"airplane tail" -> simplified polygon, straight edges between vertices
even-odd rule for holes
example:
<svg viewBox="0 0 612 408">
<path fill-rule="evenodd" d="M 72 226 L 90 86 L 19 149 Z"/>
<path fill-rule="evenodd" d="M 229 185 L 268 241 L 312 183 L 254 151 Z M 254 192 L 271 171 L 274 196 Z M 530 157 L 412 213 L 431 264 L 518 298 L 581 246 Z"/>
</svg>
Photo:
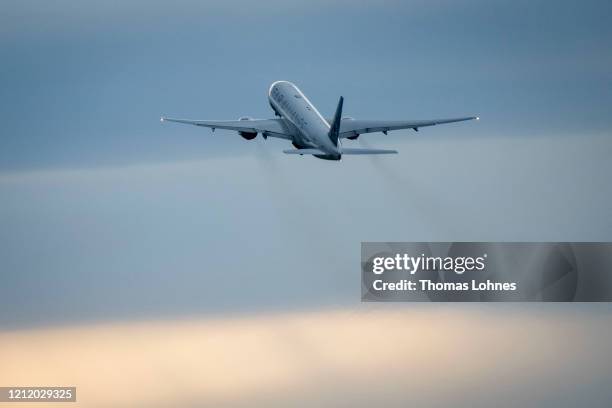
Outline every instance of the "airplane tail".
<svg viewBox="0 0 612 408">
<path fill-rule="evenodd" d="M 342 116 L 343 100 L 342 95 L 339 100 L 335 114 L 329 130 L 329 137 L 332 142 L 334 146 L 338 146 L 338 140 L 341 121 Z"/>
</svg>

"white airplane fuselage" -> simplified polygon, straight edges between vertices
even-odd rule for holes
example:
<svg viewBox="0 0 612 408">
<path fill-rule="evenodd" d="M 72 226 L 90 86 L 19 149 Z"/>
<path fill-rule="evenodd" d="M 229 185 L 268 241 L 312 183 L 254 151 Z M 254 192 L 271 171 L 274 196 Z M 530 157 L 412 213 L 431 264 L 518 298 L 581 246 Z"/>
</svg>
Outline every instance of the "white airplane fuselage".
<svg viewBox="0 0 612 408">
<path fill-rule="evenodd" d="M 295 128 L 293 144 L 297 149 L 314 148 L 326 153 L 326 155 L 318 157 L 336 160 L 341 157 L 340 140 L 337 147 L 329 137 L 330 125 L 303 93 L 293 84 L 287 81 L 276 81 L 270 86 L 268 94 L 269 102 L 275 113 L 291 123 Z"/>
</svg>

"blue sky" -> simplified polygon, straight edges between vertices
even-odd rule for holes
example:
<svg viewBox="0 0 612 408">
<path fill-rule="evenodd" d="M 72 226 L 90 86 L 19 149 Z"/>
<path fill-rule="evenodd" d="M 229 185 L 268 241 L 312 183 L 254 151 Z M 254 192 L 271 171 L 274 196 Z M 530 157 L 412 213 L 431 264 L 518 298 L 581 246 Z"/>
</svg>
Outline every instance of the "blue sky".
<svg viewBox="0 0 612 408">
<path fill-rule="evenodd" d="M 0 117 L 4 118 L 0 141 L 0 268 L 4 284 L 0 288 L 0 323 L 8 326 L 89 320 L 104 320 L 356 304 L 359 297 L 359 245 L 360 241 L 491 240 L 612 240 L 610 210 L 612 66 L 610 2 L 529 1 L 299 2 L 155 2 L 25 1 L 3 1 L 0 16 Z M 161 115 L 230 120 L 240 116 L 271 117 L 266 95 L 269 84 L 278 78 L 294 81 L 325 114 L 331 114 L 340 95 L 344 95 L 346 114 L 360 118 L 417 119 L 478 114 L 482 121 L 365 137 L 355 145 L 398 148 L 400 156 L 385 158 L 349 158 L 337 163 L 281 155 L 287 145 L 275 140 L 246 142 L 233 133 L 158 123 Z"/>
<path fill-rule="evenodd" d="M 255 5 L 246 1 L 177 1 L 170 7 L 164 2 L 83 2 L 67 0 L 52 3 L 28 0 L 3 2 L 0 20 L 1 84 L 0 115 L 5 118 L 0 139 L 0 169 L 60 168 L 179 160 L 246 152 L 243 142 L 234 135 L 211 138 L 202 130 L 160 127 L 158 119 L 161 114 L 212 119 L 230 119 L 245 115 L 270 117 L 265 94 L 270 83 L 280 78 L 296 82 L 324 114 L 330 115 L 340 94 L 346 96 L 346 114 L 367 118 L 418 118 L 478 114 L 484 119 L 478 126 L 461 126 L 429 133 L 434 137 L 495 137 L 501 135 L 520 137 L 570 135 L 575 137 L 611 131 L 612 125 L 608 107 L 612 104 L 612 55 L 609 49 L 612 32 L 607 20 L 611 10 L 608 2 L 535 1 L 331 2 L 287 2 L 274 0 Z"/>
</svg>

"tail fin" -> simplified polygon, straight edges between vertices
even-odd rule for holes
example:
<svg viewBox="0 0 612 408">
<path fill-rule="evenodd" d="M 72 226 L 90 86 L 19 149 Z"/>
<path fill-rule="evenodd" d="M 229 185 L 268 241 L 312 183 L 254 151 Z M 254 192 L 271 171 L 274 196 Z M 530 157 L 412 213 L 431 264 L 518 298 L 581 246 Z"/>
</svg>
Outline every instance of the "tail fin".
<svg viewBox="0 0 612 408">
<path fill-rule="evenodd" d="M 335 146 L 338 146 L 338 140 L 341 121 L 342 115 L 343 101 L 343 97 L 341 96 L 338 103 L 337 107 L 329 132 L 329 137 L 332 142 Z"/>
</svg>

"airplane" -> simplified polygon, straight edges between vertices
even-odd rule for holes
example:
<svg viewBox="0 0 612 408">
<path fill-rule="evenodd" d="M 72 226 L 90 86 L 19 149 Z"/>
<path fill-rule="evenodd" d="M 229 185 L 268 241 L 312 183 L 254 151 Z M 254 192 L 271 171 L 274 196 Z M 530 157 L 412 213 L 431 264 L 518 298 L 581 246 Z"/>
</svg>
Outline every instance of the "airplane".
<svg viewBox="0 0 612 408">
<path fill-rule="evenodd" d="M 284 154 L 301 155 L 311 155 L 317 158 L 327 160 L 340 160 L 345 155 L 397 154 L 396 150 L 342 147 L 341 139 L 356 140 L 361 134 L 377 132 L 387 133 L 392 130 L 411 129 L 417 131 L 422 127 L 471 120 L 480 120 L 476 116 L 446 119 L 428 120 L 360 120 L 349 117 L 342 117 L 344 97 L 340 97 L 334 116 L 331 120 L 324 118 L 297 86 L 287 81 L 276 81 L 269 86 L 268 97 L 269 103 L 277 118 L 272 119 L 255 119 L 248 117 L 241 117 L 237 120 L 224 121 L 179 119 L 162 117 L 160 122 L 173 122 L 211 128 L 214 133 L 215 128 L 236 131 L 246 140 L 253 140 L 259 132 L 265 140 L 269 137 L 285 139 L 291 142 L 296 149 L 284 150 Z"/>
</svg>

